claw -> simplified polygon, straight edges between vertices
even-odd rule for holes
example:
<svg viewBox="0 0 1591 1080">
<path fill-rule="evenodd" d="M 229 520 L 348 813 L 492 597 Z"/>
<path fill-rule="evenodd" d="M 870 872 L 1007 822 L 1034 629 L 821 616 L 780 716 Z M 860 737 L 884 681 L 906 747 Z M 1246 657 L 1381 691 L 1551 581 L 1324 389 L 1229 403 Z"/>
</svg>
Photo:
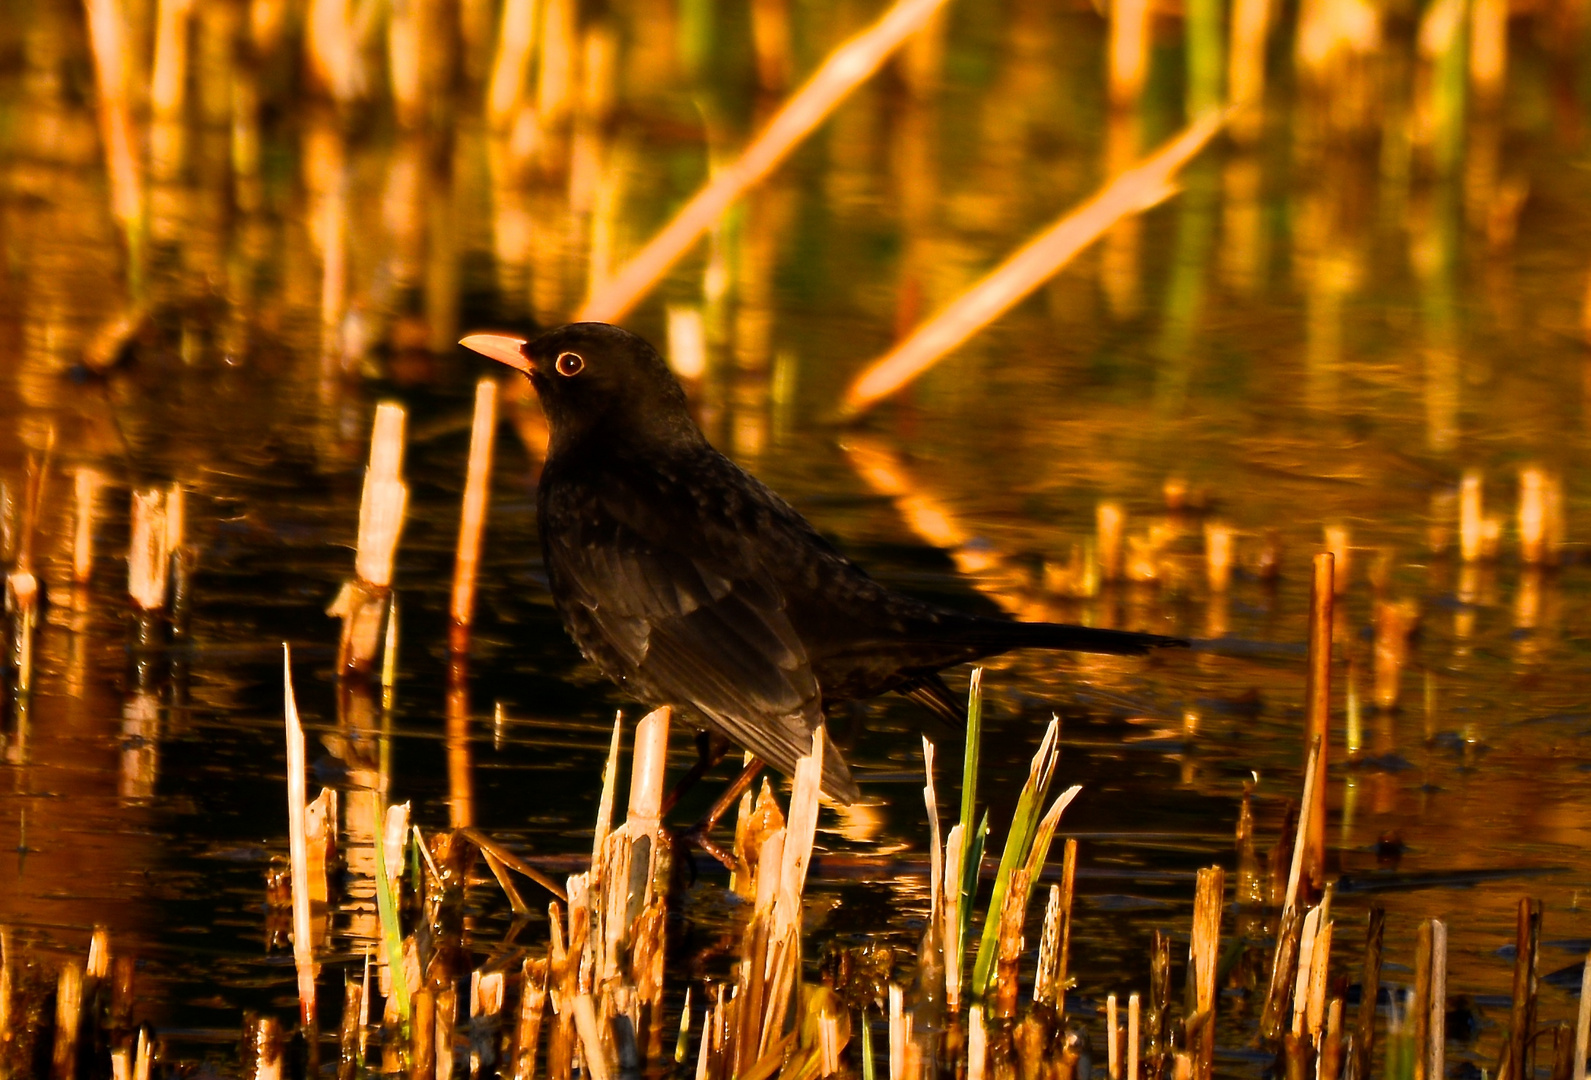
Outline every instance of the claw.
<svg viewBox="0 0 1591 1080">
<path fill-rule="evenodd" d="M 694 847 L 711 856 L 732 872 L 737 869 L 737 862 L 733 853 L 711 838 L 701 824 L 673 837 L 673 841 L 676 847 Z"/>
</svg>

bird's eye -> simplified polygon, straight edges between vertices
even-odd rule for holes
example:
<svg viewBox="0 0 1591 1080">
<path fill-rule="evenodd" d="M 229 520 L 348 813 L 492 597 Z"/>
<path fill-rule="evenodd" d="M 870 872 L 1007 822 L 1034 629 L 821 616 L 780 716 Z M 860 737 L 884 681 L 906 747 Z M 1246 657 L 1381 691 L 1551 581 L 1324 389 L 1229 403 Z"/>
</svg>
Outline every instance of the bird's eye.
<svg viewBox="0 0 1591 1080">
<path fill-rule="evenodd" d="M 555 362 L 555 368 L 559 374 L 568 377 L 576 376 L 584 369 L 585 361 L 581 356 L 573 352 L 566 351 L 559 354 Z"/>
</svg>

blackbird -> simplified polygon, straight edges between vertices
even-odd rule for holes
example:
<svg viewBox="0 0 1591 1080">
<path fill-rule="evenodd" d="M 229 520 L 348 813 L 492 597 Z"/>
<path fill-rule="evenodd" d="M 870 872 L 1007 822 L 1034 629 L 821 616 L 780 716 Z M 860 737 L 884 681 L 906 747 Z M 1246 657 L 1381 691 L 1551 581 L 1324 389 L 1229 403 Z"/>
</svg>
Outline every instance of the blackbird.
<svg viewBox="0 0 1591 1080">
<path fill-rule="evenodd" d="M 574 323 L 530 340 L 487 334 L 469 335 L 461 344 L 525 372 L 541 401 L 551 434 L 538 492 L 539 529 L 552 595 L 568 632 L 586 657 L 638 701 L 688 709 L 706 726 L 787 775 L 811 747 L 812 731 L 837 705 L 894 691 L 917 701 L 947 720 L 964 721 L 963 707 L 937 674 L 943 668 L 1019 648 L 1046 648 L 1126 655 L 1187 642 L 1151 634 L 973 616 L 940 608 L 884 588 L 832 546 L 790 504 L 711 446 L 690 415 L 686 394 L 658 353 L 644 339 L 608 323 Z M 841 754 L 829 743 L 822 789 L 843 804 L 860 794 Z"/>
</svg>

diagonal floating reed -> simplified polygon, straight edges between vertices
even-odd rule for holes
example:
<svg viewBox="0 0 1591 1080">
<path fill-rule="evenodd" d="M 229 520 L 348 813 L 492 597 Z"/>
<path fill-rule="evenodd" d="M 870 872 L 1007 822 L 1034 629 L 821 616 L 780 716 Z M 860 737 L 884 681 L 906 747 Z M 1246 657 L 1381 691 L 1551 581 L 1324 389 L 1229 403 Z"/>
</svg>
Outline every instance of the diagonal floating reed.
<svg viewBox="0 0 1591 1080">
<path fill-rule="evenodd" d="M 898 0 L 876 23 L 837 47 L 799 90 L 791 96 L 738 158 L 720 169 L 648 244 L 588 297 L 575 316 L 575 321 L 616 321 L 633 308 L 740 196 L 763 179 L 852 92 L 876 72 L 883 62 L 938 11 L 946 0 Z"/>
<path fill-rule="evenodd" d="M 1176 192 L 1172 177 L 1219 132 L 1226 118 L 1222 111 L 1206 115 L 1139 164 L 1119 174 L 1087 202 L 1060 218 L 882 357 L 870 364 L 848 389 L 839 410 L 843 419 L 854 419 L 886 397 L 892 395 L 1018 303 L 1117 222 L 1158 205 Z"/>
</svg>

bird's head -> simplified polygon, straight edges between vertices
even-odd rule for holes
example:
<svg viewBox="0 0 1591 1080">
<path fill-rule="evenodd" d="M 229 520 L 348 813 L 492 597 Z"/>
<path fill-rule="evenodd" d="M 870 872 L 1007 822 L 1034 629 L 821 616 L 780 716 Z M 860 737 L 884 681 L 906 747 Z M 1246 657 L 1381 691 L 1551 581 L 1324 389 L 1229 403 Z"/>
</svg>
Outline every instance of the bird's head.
<svg viewBox="0 0 1591 1080">
<path fill-rule="evenodd" d="M 525 373 L 537 393 L 547 417 L 551 435 L 550 453 L 555 454 L 589 436 L 622 434 L 626 438 L 700 439 L 700 434 L 690 416 L 684 391 L 655 349 L 641 337 L 603 322 L 565 324 L 532 340 L 493 334 L 471 334 L 459 343 Z"/>
</svg>

